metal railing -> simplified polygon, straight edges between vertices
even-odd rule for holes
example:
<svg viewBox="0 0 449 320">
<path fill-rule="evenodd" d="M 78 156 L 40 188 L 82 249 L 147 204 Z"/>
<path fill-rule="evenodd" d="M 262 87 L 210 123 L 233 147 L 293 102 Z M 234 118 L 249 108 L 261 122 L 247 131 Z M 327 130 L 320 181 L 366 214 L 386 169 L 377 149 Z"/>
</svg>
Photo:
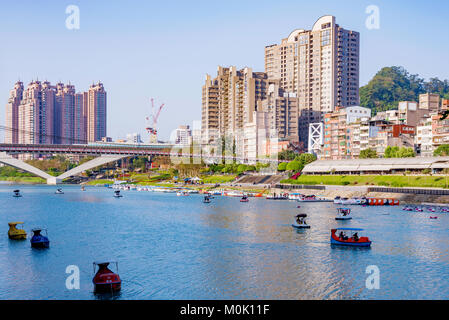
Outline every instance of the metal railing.
<svg viewBox="0 0 449 320">
<path fill-rule="evenodd" d="M 444 189 L 439 189 L 409 188 L 401 188 L 379 187 L 368 187 L 368 192 L 374 192 L 395 193 L 415 194 L 430 195 L 449 195 L 449 188 L 448 190 Z"/>
<path fill-rule="evenodd" d="M 325 190 L 326 188 L 325 186 L 315 185 L 302 185 L 296 184 L 292 185 L 284 184 L 276 184 L 275 187 L 281 189 L 285 189 L 289 190 L 296 189 L 308 189 L 321 190 Z"/>
</svg>

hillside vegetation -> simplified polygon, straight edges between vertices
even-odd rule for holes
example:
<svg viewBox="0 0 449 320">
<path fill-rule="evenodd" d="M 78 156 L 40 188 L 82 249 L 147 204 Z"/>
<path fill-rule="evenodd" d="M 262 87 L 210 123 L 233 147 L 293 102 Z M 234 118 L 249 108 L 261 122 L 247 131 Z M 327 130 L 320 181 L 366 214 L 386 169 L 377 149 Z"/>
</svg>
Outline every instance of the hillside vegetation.
<svg viewBox="0 0 449 320">
<path fill-rule="evenodd" d="M 426 93 L 438 93 L 443 98 L 449 99 L 449 80 L 442 81 L 437 78 L 430 78 L 428 82 L 421 78 L 416 74 L 410 74 L 403 67 L 395 66 L 382 68 L 373 78 L 368 84 L 360 88 L 360 105 L 372 109 L 374 114 L 378 112 L 397 108 L 400 101 L 419 101 L 419 94 Z"/>
</svg>

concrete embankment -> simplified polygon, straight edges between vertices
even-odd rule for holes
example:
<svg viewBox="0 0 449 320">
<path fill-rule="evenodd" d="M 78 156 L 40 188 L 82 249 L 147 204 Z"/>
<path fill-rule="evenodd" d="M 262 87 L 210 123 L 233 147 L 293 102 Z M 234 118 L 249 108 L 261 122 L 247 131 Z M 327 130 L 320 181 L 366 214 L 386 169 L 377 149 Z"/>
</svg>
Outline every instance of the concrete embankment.
<svg viewBox="0 0 449 320">
<path fill-rule="evenodd" d="M 333 186 L 327 185 L 325 186 L 319 186 L 314 190 L 310 185 L 305 188 L 295 188 L 289 187 L 289 189 L 273 188 L 271 192 L 279 193 L 290 192 L 295 192 L 307 195 L 315 195 L 331 199 L 333 199 L 337 196 L 350 198 L 353 197 L 360 197 L 387 198 L 398 199 L 401 204 L 415 204 L 430 203 L 449 204 L 449 194 L 441 194 L 444 193 L 449 193 L 449 190 L 442 189 L 420 188 L 394 188 L 394 192 L 387 192 L 371 191 L 373 188 L 362 186 Z M 403 189 L 404 193 L 400 193 L 401 189 Z M 393 190 L 390 187 L 388 191 Z M 425 192 L 430 194 L 421 194 Z M 324 188 L 320 190 L 319 188 Z"/>
</svg>

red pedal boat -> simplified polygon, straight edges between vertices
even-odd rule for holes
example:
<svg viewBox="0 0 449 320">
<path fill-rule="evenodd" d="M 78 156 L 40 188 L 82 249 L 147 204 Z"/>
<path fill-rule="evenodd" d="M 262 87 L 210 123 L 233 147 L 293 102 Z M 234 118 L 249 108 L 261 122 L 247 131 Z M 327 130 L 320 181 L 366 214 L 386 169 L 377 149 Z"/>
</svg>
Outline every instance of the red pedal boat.
<svg viewBox="0 0 449 320">
<path fill-rule="evenodd" d="M 94 290 L 95 293 L 113 293 L 117 292 L 121 290 L 121 280 L 118 274 L 111 271 L 108 267 L 111 262 L 94 262 L 94 273 L 98 265 L 98 270 L 93 278 Z M 118 271 L 118 264 L 119 263 L 115 262 L 117 273 Z"/>
<path fill-rule="evenodd" d="M 339 228 L 335 229 L 331 229 L 331 244 L 336 245 L 354 246 L 361 247 L 367 247 L 371 246 L 371 242 L 369 238 L 365 236 L 359 237 L 359 233 L 363 231 L 363 229 L 357 228 Z M 351 233 L 348 237 L 347 233 Z"/>
</svg>

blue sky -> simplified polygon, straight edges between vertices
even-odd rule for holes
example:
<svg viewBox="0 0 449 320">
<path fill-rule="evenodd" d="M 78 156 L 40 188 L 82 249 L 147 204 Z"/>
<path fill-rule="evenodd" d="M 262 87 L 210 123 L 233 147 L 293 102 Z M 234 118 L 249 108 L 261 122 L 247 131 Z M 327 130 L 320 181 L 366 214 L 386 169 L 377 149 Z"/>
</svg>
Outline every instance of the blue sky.
<svg viewBox="0 0 449 320">
<path fill-rule="evenodd" d="M 127 133 L 138 132 L 145 136 L 145 117 L 149 112 L 149 97 L 154 97 L 157 103 L 165 102 L 166 106 L 159 119 L 160 138 L 168 138 L 171 131 L 181 124 L 189 124 L 201 118 L 201 88 L 206 73 L 215 74 L 217 65 L 250 66 L 255 71 L 264 71 L 264 46 L 278 42 L 296 28 L 310 29 L 319 16 L 330 14 L 335 15 L 340 26 L 361 32 L 361 85 L 365 84 L 382 66 L 403 65 L 409 72 L 419 74 L 425 78 L 436 76 L 442 79 L 449 79 L 449 64 L 447 60 L 449 49 L 447 17 L 449 6 L 447 1 L 432 1 L 432 5 L 425 1 L 347 0 L 281 1 L 252 0 L 200 1 L 82 1 L 42 0 L 37 1 L 9 1 L 0 4 L 0 101 L 3 107 L 14 82 L 20 78 L 26 85 L 31 79 L 70 82 L 80 91 L 86 90 L 93 81 L 102 80 L 108 93 L 108 134 L 114 138 L 123 138 Z M 80 30 L 69 30 L 65 27 L 66 7 L 72 4 L 80 7 Z M 370 5 L 377 5 L 380 10 L 380 30 L 367 30 L 365 8 Z M 4 107 L 0 111 L 0 124 L 4 124 Z"/>
</svg>

